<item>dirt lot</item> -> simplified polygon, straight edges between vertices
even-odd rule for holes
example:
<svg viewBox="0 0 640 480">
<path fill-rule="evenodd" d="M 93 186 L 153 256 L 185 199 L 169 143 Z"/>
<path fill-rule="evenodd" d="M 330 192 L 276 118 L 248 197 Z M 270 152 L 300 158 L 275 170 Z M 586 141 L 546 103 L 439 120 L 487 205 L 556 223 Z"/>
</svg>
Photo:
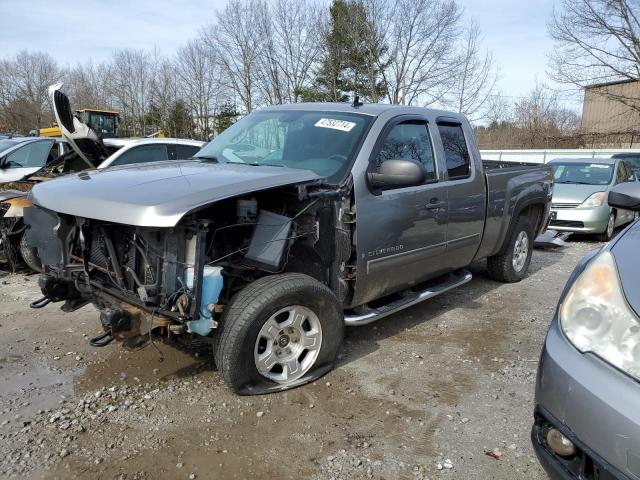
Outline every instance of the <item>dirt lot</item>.
<svg viewBox="0 0 640 480">
<path fill-rule="evenodd" d="M 223 385 L 206 346 L 179 350 L 159 343 L 133 354 L 115 345 L 100 349 L 91 348 L 86 340 L 98 332 L 97 315 L 91 306 L 67 316 L 53 304 L 42 310 L 30 310 L 27 303 L 38 297 L 37 276 L 0 274 L 0 478 L 88 478 L 99 479 L 204 478 L 262 478 L 383 479 L 541 479 L 546 478 L 536 460 L 529 441 L 535 374 L 542 341 L 564 282 L 578 259 L 598 243 L 574 242 L 561 251 L 535 251 L 530 276 L 520 284 L 502 285 L 487 279 L 482 265 L 475 268 L 471 284 L 366 327 L 349 330 L 338 368 L 314 384 L 288 392 L 256 397 L 235 397 Z M 500 460 L 484 454 L 490 451 L 500 452 Z"/>
</svg>

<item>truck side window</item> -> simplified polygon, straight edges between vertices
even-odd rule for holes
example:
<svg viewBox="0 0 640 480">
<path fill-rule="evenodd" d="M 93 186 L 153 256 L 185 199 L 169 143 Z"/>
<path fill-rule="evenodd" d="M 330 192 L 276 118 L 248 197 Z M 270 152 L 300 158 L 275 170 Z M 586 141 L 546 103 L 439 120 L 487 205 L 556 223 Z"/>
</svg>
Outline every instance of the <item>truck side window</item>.
<svg viewBox="0 0 640 480">
<path fill-rule="evenodd" d="M 465 178 L 470 176 L 470 158 L 464 134 L 461 125 L 447 124 L 438 124 L 438 127 L 444 148 L 448 174 L 449 180 L 455 180 Z"/>
<path fill-rule="evenodd" d="M 387 160 L 414 160 L 422 164 L 425 172 L 427 182 L 432 181 L 437 179 L 434 156 L 431 142 L 426 123 L 421 121 L 406 121 L 393 126 L 385 138 L 381 148 L 375 160 L 375 170 L 379 169 L 380 165 Z"/>
</svg>

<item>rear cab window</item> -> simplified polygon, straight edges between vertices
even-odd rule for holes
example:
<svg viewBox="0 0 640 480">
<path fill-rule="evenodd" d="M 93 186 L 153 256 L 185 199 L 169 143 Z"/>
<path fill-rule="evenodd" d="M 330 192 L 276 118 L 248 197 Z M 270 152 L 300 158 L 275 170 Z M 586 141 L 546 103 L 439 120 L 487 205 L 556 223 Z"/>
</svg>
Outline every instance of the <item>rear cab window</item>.
<svg viewBox="0 0 640 480">
<path fill-rule="evenodd" d="M 447 171 L 449 180 L 456 180 L 468 178 L 471 174 L 471 165 L 470 156 L 465 136 L 461 125 L 447 122 L 438 122 L 438 129 L 444 149 Z"/>
</svg>

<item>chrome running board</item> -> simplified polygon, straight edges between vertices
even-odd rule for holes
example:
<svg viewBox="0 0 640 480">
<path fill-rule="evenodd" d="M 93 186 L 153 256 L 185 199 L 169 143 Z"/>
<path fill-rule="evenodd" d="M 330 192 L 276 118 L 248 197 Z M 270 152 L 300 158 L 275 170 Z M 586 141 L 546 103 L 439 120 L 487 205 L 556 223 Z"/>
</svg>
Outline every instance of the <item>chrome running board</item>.
<svg viewBox="0 0 640 480">
<path fill-rule="evenodd" d="M 445 280 L 424 290 L 415 292 L 411 291 L 403 298 L 392 302 L 383 306 L 371 310 L 363 314 L 357 315 L 345 315 L 345 325 L 350 326 L 356 326 L 365 325 L 373 322 L 404 309 L 465 284 L 469 282 L 472 278 L 472 274 L 465 270 L 458 273 L 447 276 Z"/>
</svg>

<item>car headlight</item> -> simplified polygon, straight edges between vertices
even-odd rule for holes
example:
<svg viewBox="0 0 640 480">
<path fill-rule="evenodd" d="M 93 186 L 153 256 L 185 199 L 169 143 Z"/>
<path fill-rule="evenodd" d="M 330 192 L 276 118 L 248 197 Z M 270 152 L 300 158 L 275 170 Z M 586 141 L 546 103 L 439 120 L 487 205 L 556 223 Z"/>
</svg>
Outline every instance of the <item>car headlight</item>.
<svg viewBox="0 0 640 480">
<path fill-rule="evenodd" d="M 593 208 L 603 206 L 606 202 L 606 192 L 596 192 L 587 198 L 578 208 Z"/>
<path fill-rule="evenodd" d="M 592 352 L 619 369 L 640 380 L 640 321 L 625 299 L 613 255 L 608 251 L 598 255 L 587 267 L 571 287 L 560 308 L 560 323 L 564 332 L 573 345 L 581 352 Z"/>
</svg>

